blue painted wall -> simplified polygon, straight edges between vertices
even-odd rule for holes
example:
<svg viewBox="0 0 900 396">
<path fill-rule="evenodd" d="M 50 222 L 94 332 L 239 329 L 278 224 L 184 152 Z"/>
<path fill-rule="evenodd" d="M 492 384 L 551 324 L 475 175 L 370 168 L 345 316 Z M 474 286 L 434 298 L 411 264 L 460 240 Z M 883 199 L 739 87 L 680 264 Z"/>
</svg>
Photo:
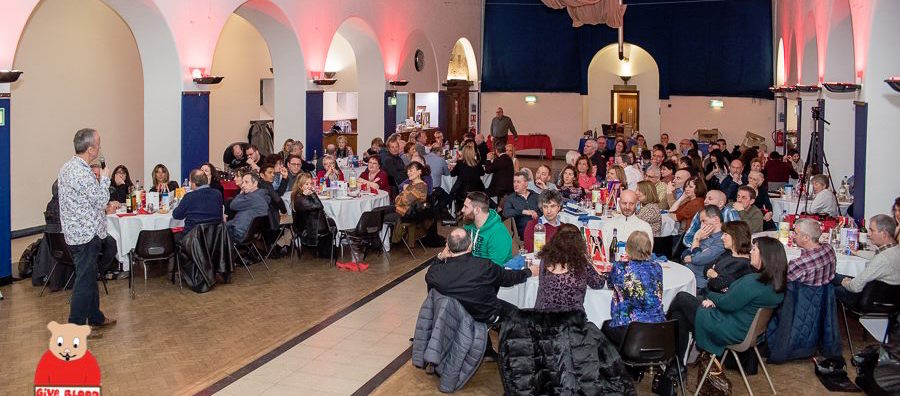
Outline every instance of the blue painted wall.
<svg viewBox="0 0 900 396">
<path fill-rule="evenodd" d="M 306 143 L 305 147 L 306 151 L 306 159 L 313 160 L 313 151 L 315 150 L 320 157 L 322 155 L 323 127 L 323 117 L 324 91 L 307 91 L 306 104 Z"/>
<path fill-rule="evenodd" d="M 179 184 L 187 177 L 192 169 L 197 168 L 209 161 L 209 92 L 183 92 L 182 100 L 181 176 L 178 180 Z"/>
<path fill-rule="evenodd" d="M 5 112 L 4 119 L 0 119 L 0 124 L 4 124 L 0 129 L 0 149 L 4 155 L 0 155 L 0 191 L 0 285 L 11 282 L 12 272 L 11 243 L 11 197 L 10 193 L 11 189 L 10 180 L 11 176 L 10 167 L 10 136 L 11 126 L 10 99 L 7 95 L 6 97 L 0 97 L 0 112 Z"/>
<path fill-rule="evenodd" d="M 396 105 L 390 105 L 390 98 L 397 95 L 396 91 L 386 91 L 384 95 L 384 139 L 385 139 L 396 130 L 397 120 L 397 109 L 400 102 Z M 359 141 L 358 146 L 361 153 L 370 146 L 368 142 L 363 142 Z"/>
</svg>

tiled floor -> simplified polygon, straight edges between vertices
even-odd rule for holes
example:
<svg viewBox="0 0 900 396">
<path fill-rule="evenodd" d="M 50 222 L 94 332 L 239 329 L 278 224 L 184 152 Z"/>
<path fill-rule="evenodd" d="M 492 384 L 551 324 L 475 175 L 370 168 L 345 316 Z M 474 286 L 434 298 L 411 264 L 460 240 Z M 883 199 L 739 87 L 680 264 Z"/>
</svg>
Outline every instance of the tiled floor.
<svg viewBox="0 0 900 396">
<path fill-rule="evenodd" d="M 398 285 L 303 341 L 299 344 L 221 390 L 217 395 L 249 395 L 351 394 L 361 387 L 385 367 L 409 348 L 419 307 L 426 295 L 424 278 L 426 271 L 422 270 Z"/>
</svg>

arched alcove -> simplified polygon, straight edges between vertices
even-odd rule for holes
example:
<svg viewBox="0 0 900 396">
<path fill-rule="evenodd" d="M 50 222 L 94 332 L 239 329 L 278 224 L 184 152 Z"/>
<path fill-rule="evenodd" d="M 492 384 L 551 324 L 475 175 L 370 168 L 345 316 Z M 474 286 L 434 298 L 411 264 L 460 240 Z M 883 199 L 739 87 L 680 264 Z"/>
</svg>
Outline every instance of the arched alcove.
<svg viewBox="0 0 900 396">
<path fill-rule="evenodd" d="M 617 44 L 610 44 L 596 53 L 588 68 L 588 86 L 587 109 L 588 129 L 600 128 L 601 124 L 609 124 L 614 122 L 613 107 L 614 107 L 612 91 L 615 85 L 624 85 L 621 76 L 630 76 L 627 83 L 638 91 L 638 130 L 647 137 L 649 142 L 653 142 L 660 131 L 659 96 L 659 69 L 651 54 L 642 48 L 635 45 L 625 43 L 626 61 L 619 61 Z"/>
<path fill-rule="evenodd" d="M 371 27 L 363 19 L 356 17 L 351 17 L 344 21 L 337 29 L 335 37 L 339 35 L 351 46 L 355 61 L 356 70 L 353 74 L 356 79 L 356 92 L 358 92 L 358 120 L 357 124 L 358 140 L 364 148 L 371 139 L 384 136 L 384 95 L 386 82 L 383 58 L 376 35 Z M 344 77 L 337 76 L 339 85 L 342 78 L 351 78 L 349 73 L 342 73 Z M 326 72 L 328 67 L 326 59 Z"/>
<path fill-rule="evenodd" d="M 776 56 L 776 64 L 775 71 L 776 73 L 774 86 L 783 86 L 786 80 L 785 57 L 784 38 L 779 38 Z"/>
<path fill-rule="evenodd" d="M 456 41 L 451 51 L 450 62 L 448 68 L 447 79 L 461 79 L 477 83 L 478 79 L 478 75 L 477 62 L 474 51 L 471 44 L 467 38 L 463 37 Z"/>
<path fill-rule="evenodd" d="M 272 119 L 273 114 L 267 114 L 260 104 L 260 85 L 262 79 L 272 79 L 273 75 L 269 69 L 272 65 L 270 53 L 265 40 L 252 24 L 238 14 L 232 14 L 224 25 L 213 58 L 211 74 L 227 77 L 219 84 L 210 86 L 210 107 L 209 146 L 210 160 L 218 166 L 222 165 L 221 156 L 228 144 L 238 141 L 246 141 L 250 120 Z M 280 148 L 277 140 L 273 146 Z"/>
<path fill-rule="evenodd" d="M 73 155 L 72 138 L 77 129 L 88 127 L 97 129 L 101 136 L 101 149 L 109 167 L 126 164 L 133 179 L 143 179 L 144 161 L 144 79 L 138 46 L 130 28 L 115 11 L 99 0 L 44 1 L 35 8 L 20 38 L 13 67 L 27 71 L 27 76 L 11 86 L 11 104 L 15 112 L 15 128 L 11 136 L 11 197 L 12 229 L 22 229 L 44 224 L 42 214 L 61 165 Z"/>
<path fill-rule="evenodd" d="M 408 86 L 396 88 L 401 91 L 412 92 L 436 92 L 440 90 L 440 86 L 437 59 L 433 45 L 431 41 L 423 31 L 418 29 L 411 32 L 405 41 L 404 48 L 401 52 L 399 72 L 397 76 L 388 76 L 390 77 L 409 81 Z M 421 70 L 417 70 L 415 63 L 416 51 L 422 51 L 424 61 Z"/>
</svg>

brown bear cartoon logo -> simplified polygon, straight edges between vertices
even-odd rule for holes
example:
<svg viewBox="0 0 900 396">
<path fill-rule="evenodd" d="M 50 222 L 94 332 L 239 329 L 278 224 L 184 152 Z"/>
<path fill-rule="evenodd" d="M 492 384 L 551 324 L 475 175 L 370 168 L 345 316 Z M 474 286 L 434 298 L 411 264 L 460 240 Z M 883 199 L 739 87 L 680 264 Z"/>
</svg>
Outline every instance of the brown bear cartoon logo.
<svg viewBox="0 0 900 396">
<path fill-rule="evenodd" d="M 96 388 L 99 394 L 100 378 L 100 369 L 96 360 L 88 349 L 88 342 L 87 338 L 90 333 L 90 325 L 60 324 L 52 320 L 47 326 L 51 333 L 47 350 L 42 357 L 36 369 L 34 381 L 36 391 L 42 387 L 67 387 L 79 388 L 83 387 Z"/>
</svg>

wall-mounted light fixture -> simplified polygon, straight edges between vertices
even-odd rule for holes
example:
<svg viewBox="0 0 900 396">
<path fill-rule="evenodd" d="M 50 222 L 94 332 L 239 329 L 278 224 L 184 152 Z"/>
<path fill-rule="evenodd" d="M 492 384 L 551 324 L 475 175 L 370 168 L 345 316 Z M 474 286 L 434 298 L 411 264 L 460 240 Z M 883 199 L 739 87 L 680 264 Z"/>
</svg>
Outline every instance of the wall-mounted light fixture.
<svg viewBox="0 0 900 396">
<path fill-rule="evenodd" d="M 802 93 L 815 93 L 820 92 L 821 88 L 820 86 L 816 85 L 806 85 L 799 84 L 795 85 L 796 90 Z"/>
<path fill-rule="evenodd" d="M 900 92 L 900 77 L 893 77 L 883 80 L 894 90 L 898 92 Z"/>
<path fill-rule="evenodd" d="M 221 82 L 224 78 L 223 76 L 211 76 L 206 73 L 205 68 L 191 68 L 191 75 L 194 83 L 199 84 L 207 85 L 208 84 L 217 84 Z"/>
<path fill-rule="evenodd" d="M 535 104 L 537 101 L 537 96 L 535 95 L 526 95 L 525 98 L 525 103 L 530 104 Z"/>
<path fill-rule="evenodd" d="M 337 80 L 335 77 L 336 73 L 334 72 L 325 72 L 321 74 L 317 73 L 316 72 L 311 80 L 314 84 L 321 86 L 327 86 L 335 84 Z"/>
<path fill-rule="evenodd" d="M 822 85 L 827 91 L 834 93 L 843 93 L 857 91 L 862 87 L 858 84 L 845 82 L 823 82 Z"/>
<path fill-rule="evenodd" d="M 389 84 L 393 86 L 406 86 L 408 83 L 408 81 L 406 80 L 389 80 Z"/>
<path fill-rule="evenodd" d="M 719 109 L 724 108 L 724 101 L 722 100 L 715 100 L 715 99 L 709 101 L 710 105 L 710 108 L 715 109 Z"/>
<path fill-rule="evenodd" d="M 19 70 L 0 70 L 0 83 L 11 83 L 17 81 L 23 72 Z"/>
<path fill-rule="evenodd" d="M 621 75 L 619 76 L 622 80 L 624 85 L 628 85 L 628 81 L 633 77 L 630 75 Z"/>
</svg>

